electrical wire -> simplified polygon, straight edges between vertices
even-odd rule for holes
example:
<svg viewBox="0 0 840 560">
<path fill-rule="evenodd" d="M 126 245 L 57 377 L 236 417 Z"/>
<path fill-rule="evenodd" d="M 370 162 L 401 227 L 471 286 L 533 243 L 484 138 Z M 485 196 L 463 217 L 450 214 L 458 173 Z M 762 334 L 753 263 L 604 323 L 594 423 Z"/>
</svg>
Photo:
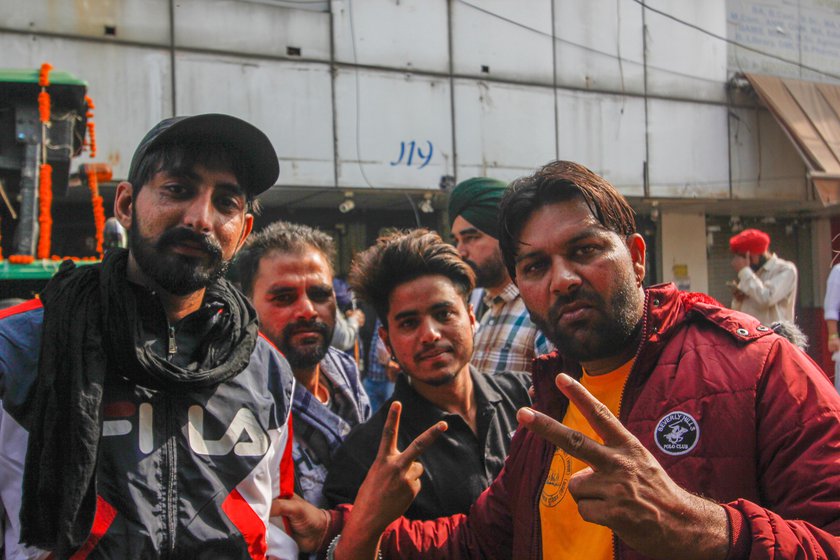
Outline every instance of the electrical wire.
<svg viewBox="0 0 840 560">
<path fill-rule="evenodd" d="M 624 62 L 640 67 L 644 67 L 644 62 L 638 61 L 623 57 L 566 39 L 551 34 L 506 17 L 471 3 L 465 0 L 459 0 L 460 3 L 491 16 L 519 27 L 552 39 L 553 41 L 575 47 L 581 50 L 615 60 L 621 65 Z M 652 65 L 648 65 L 648 68 L 656 70 L 676 76 L 719 85 L 720 81 L 702 77 L 695 75 Z M 623 68 L 621 68 L 622 76 L 623 78 Z"/>
<path fill-rule="evenodd" d="M 361 120 L 360 115 L 361 111 L 360 90 L 359 69 L 356 45 L 355 30 L 353 20 L 353 9 L 352 0 L 348 0 L 348 18 L 352 51 L 354 66 L 355 96 L 355 134 L 356 138 L 355 147 L 357 162 L 362 178 L 369 188 L 376 188 L 367 177 L 360 153 L 361 136 L 360 129 Z"/>
<path fill-rule="evenodd" d="M 704 34 L 708 36 L 724 42 L 769 58 L 829 77 L 840 80 L 840 75 L 834 74 L 830 72 L 807 65 L 797 61 L 791 60 L 781 56 L 766 52 L 751 46 L 722 36 L 707 30 L 695 24 L 688 22 L 661 10 L 646 5 L 645 0 L 631 0 L 647 10 Z"/>
<path fill-rule="evenodd" d="M 404 193 L 404 194 L 410 205 L 413 211 L 417 228 L 421 228 L 422 226 L 420 216 L 417 208 L 412 198 L 408 193 Z"/>
<path fill-rule="evenodd" d="M 348 19 L 349 23 L 353 58 L 355 69 L 354 73 L 355 83 L 356 102 L 355 121 L 356 143 L 356 151 L 357 163 L 363 179 L 367 186 L 373 189 L 376 188 L 367 177 L 364 167 L 360 152 L 361 135 L 360 130 L 360 114 L 361 110 L 360 101 L 359 71 L 356 47 L 355 32 L 353 21 L 353 13 L 352 0 L 348 0 Z M 408 193 L 404 193 L 407 200 L 413 212 L 416 224 L 418 228 L 422 227 L 420 216 L 413 200 Z"/>
<path fill-rule="evenodd" d="M 643 0 L 631 0 L 646 9 L 685 25 L 714 38 L 764 56 L 807 70 L 840 80 L 839 75 L 778 56 L 716 34 L 702 28 L 696 25 L 646 5 Z M 555 36 L 474 4 L 466 0 L 457 0 L 462 4 L 486 14 L 519 27 L 547 37 L 551 37 L 554 41 L 576 47 L 588 52 L 631 64 L 643 67 L 643 62 L 621 57 L 605 51 Z M 720 83 L 719 81 L 649 64 L 648 68 L 673 75 L 711 83 Z"/>
</svg>

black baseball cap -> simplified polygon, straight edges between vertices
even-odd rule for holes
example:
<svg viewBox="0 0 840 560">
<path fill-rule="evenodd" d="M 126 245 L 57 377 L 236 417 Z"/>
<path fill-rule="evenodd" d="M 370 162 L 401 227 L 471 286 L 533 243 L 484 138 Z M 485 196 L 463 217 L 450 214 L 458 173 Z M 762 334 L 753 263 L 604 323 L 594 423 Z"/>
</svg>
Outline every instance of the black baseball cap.
<svg viewBox="0 0 840 560">
<path fill-rule="evenodd" d="M 247 192 L 253 196 L 260 194 L 275 184 L 279 175 L 278 157 L 274 148 L 267 136 L 253 125 L 241 119 L 226 114 L 200 114 L 202 115 L 173 117 L 160 122 L 146 134 L 134 153 L 130 166 L 128 177 L 130 181 L 135 179 L 137 168 L 149 151 L 161 145 L 179 143 L 190 144 L 211 143 L 229 146 L 244 161 L 249 173 L 250 184 L 245 186 Z"/>
</svg>

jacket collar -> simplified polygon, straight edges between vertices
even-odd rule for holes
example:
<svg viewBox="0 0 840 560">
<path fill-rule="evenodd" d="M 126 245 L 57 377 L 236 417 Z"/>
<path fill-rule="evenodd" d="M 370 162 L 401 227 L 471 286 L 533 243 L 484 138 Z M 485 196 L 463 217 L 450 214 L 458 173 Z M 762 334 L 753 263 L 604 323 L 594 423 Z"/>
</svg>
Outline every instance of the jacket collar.
<svg viewBox="0 0 840 560">
<path fill-rule="evenodd" d="M 756 319 L 748 315 L 726 308 L 706 294 L 679 291 L 673 283 L 655 285 L 646 289 L 641 340 L 636 356 L 636 363 L 630 377 L 640 382 L 647 376 L 666 343 L 687 320 L 704 320 L 725 331 L 735 338 L 747 342 L 772 334 L 772 329 L 763 325 Z M 555 375 L 562 372 L 579 379 L 582 373 L 581 365 L 566 359 L 557 351 L 534 359 L 533 375 L 536 394 L 535 405 L 547 408 L 549 413 L 565 414 L 565 398 L 559 410 L 552 411 L 550 403 L 557 398 L 541 398 L 541 394 L 548 395 L 558 392 L 554 384 Z"/>
<path fill-rule="evenodd" d="M 410 384 L 405 375 L 399 375 L 391 401 L 398 400 L 404 405 L 401 417 L 401 422 L 414 426 L 420 432 L 439 420 L 445 420 L 450 413 L 445 412 L 419 394 Z M 501 401 L 502 397 L 484 378 L 484 374 L 480 373 L 470 364 L 469 373 L 472 379 L 474 396 L 477 409 L 492 408 L 491 404 Z"/>
</svg>

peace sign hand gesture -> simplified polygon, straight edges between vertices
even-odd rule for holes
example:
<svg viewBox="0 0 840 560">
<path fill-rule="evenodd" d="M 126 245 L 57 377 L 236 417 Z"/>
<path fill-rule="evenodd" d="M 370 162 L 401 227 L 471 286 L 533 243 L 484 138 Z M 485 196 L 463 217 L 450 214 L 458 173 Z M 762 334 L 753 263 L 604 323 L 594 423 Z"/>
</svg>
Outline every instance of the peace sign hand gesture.
<svg viewBox="0 0 840 560">
<path fill-rule="evenodd" d="M 556 385 L 580 411 L 604 443 L 599 443 L 547 416 L 529 408 L 521 408 L 517 416 L 522 425 L 590 466 L 573 475 L 568 485 L 568 490 L 577 503 L 579 512 L 584 520 L 608 527 L 626 544 L 637 551 L 654 558 L 724 559 L 728 551 L 729 541 L 727 515 L 721 506 L 685 491 L 672 480 L 654 457 L 633 434 L 626 429 L 607 407 L 596 399 L 579 383 L 567 375 L 561 374 L 556 377 Z"/>
<path fill-rule="evenodd" d="M 402 452 L 397 448 L 401 403 L 393 402 L 389 410 L 377 455 L 357 494 L 353 509 L 348 518 L 335 554 L 336 559 L 347 559 L 374 558 L 381 534 L 388 525 L 403 514 L 420 491 L 423 466 L 415 460 L 447 429 L 447 424 L 441 421 L 429 428 L 419 436 Z"/>
</svg>

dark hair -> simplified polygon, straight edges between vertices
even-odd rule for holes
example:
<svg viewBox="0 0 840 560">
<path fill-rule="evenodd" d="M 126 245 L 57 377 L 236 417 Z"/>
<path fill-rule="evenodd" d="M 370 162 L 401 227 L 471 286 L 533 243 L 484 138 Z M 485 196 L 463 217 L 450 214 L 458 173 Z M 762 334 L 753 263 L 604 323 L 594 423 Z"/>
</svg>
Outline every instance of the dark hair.
<svg viewBox="0 0 840 560">
<path fill-rule="evenodd" d="M 374 245 L 356 256 L 352 262 L 348 281 L 356 296 L 374 307 L 381 322 L 387 327 L 387 316 L 389 309 L 389 298 L 394 289 L 403 284 L 423 276 L 440 275 L 449 279 L 466 302 L 475 284 L 475 276 L 472 268 L 462 260 L 457 250 L 451 245 L 443 241 L 439 235 L 426 229 L 417 229 L 412 231 L 397 232 L 380 237 Z"/>
<path fill-rule="evenodd" d="M 250 182 L 249 173 L 238 153 L 227 145 L 222 143 L 171 143 L 158 146 L 149 151 L 138 164 L 133 175 L 127 178 L 132 185 L 135 198 L 144 185 L 151 181 L 155 174 L 164 171 L 190 170 L 197 165 L 201 165 L 212 171 L 230 170 L 234 175 L 242 188 L 246 198 L 247 211 L 258 211 L 259 207 L 256 200 L 247 187 Z"/>
<path fill-rule="evenodd" d="M 605 228 L 625 237 L 636 232 L 635 213 L 626 200 L 608 181 L 580 164 L 567 161 L 554 161 L 540 168 L 532 175 L 515 180 L 509 187 L 500 204 L 499 229 L 499 242 L 504 261 L 511 278 L 515 278 L 515 263 L 519 242 L 519 234 L 530 216 L 541 207 L 580 198 L 586 203 L 593 215 Z"/>
<path fill-rule="evenodd" d="M 244 247 L 239 252 L 235 261 L 235 267 L 242 290 L 248 295 L 252 295 L 254 282 L 261 259 L 267 254 L 273 252 L 288 254 L 301 254 L 309 250 L 316 250 L 323 254 L 329 264 L 331 273 L 336 252 L 333 240 L 329 235 L 317 229 L 304 225 L 281 221 L 277 221 L 264 228 L 259 232 L 250 236 Z"/>
</svg>

